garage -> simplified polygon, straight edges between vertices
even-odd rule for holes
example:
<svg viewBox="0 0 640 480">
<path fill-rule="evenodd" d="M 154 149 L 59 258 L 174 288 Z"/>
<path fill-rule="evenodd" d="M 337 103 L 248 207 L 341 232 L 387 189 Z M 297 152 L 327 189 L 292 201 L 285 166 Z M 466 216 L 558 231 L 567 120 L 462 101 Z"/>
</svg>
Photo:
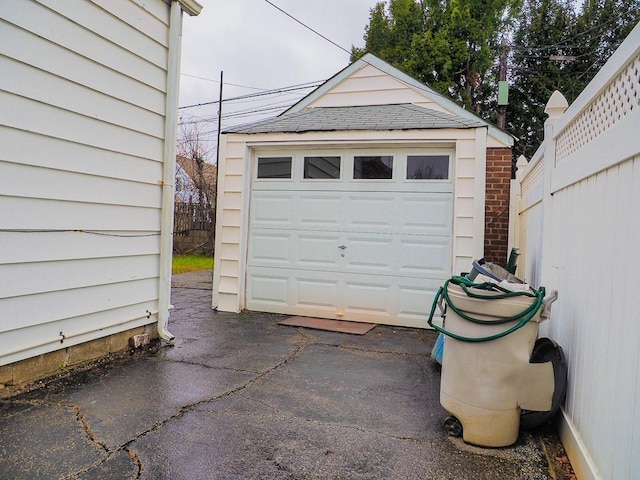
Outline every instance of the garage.
<svg viewBox="0 0 640 480">
<path fill-rule="evenodd" d="M 397 149 L 371 150 L 346 149 L 329 151 L 307 151 L 257 152 L 254 156 L 247 265 L 247 309 L 280 313 L 392 324 L 424 326 L 424 308 L 451 271 L 453 192 L 450 151 Z"/>
<path fill-rule="evenodd" d="M 506 257 L 509 210 L 508 206 L 513 138 L 377 58 L 369 54 L 341 71 L 278 117 L 227 129 L 221 134 L 212 307 L 221 311 L 248 310 L 426 328 L 426 313 L 439 286 L 453 274 L 470 270 L 473 259 Z M 485 247 L 496 245 L 497 256 Z"/>
</svg>

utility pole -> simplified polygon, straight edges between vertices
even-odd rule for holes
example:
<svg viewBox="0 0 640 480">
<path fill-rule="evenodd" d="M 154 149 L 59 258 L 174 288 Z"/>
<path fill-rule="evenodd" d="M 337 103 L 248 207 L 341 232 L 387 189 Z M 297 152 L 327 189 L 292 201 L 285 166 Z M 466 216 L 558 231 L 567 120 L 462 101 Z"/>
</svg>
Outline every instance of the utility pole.
<svg viewBox="0 0 640 480">
<path fill-rule="evenodd" d="M 506 113 L 508 101 L 507 63 L 508 42 L 504 37 L 501 43 L 502 51 L 500 56 L 498 86 L 498 96 L 497 119 L 497 127 L 504 130 L 506 123 Z"/>
<path fill-rule="evenodd" d="M 214 181 L 214 190 L 215 198 L 213 199 L 214 205 L 214 213 L 212 221 L 212 236 L 211 234 L 213 248 L 215 249 L 215 237 L 216 225 L 217 209 L 218 187 L 218 177 L 220 157 L 221 122 L 222 117 L 223 95 L 223 71 L 221 71 L 220 76 L 219 101 L 218 102 L 219 109 L 218 110 L 218 126 L 216 152 L 216 173 Z"/>
<path fill-rule="evenodd" d="M 219 162 L 220 147 L 219 146 L 220 142 L 221 128 L 222 106 L 223 84 L 223 71 L 221 71 L 220 76 L 219 100 L 218 102 L 219 106 L 218 113 L 218 126 L 217 124 L 218 130 L 217 140 L 216 153 L 216 167 Z"/>
</svg>

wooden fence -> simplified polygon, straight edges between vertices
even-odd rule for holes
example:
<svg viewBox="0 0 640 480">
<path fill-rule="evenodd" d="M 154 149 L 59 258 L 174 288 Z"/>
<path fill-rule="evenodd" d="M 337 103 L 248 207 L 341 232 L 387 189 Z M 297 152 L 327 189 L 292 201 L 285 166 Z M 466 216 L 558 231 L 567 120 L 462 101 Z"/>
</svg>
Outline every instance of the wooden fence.
<svg viewBox="0 0 640 480">
<path fill-rule="evenodd" d="M 190 230 L 203 230 L 212 231 L 213 227 L 215 213 L 215 209 L 204 205 L 189 203 L 180 203 L 175 205 L 174 216 L 174 235 L 189 235 Z"/>
<path fill-rule="evenodd" d="M 215 209 L 210 206 L 192 203 L 179 203 L 175 205 L 174 216 L 174 253 L 196 253 L 208 255 L 213 255 L 213 241 Z"/>
</svg>

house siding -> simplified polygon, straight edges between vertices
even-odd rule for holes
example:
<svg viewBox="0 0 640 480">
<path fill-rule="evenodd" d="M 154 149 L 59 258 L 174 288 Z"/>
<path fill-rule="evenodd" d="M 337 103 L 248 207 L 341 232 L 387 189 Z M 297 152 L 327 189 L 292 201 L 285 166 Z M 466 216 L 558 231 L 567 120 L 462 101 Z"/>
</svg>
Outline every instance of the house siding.
<svg viewBox="0 0 640 480">
<path fill-rule="evenodd" d="M 170 5 L 162 1 L 90 1 L 78 2 L 25 0 L 0 4 L 0 160 L 0 366 L 8 364 L 155 323 L 158 311 L 160 238 L 166 102 L 169 17 Z"/>
</svg>

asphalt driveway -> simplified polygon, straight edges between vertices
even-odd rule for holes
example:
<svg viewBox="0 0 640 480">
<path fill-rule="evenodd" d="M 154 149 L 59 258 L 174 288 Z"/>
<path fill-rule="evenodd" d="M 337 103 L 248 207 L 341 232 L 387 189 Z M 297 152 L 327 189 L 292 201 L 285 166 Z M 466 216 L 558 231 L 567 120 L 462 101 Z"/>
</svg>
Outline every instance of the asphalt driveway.
<svg viewBox="0 0 640 480">
<path fill-rule="evenodd" d="M 0 401 L 0 479 L 12 479 L 260 479 L 553 479 L 555 474 L 545 452 L 550 431 L 522 432 L 516 446 L 500 449 L 477 449 L 445 435 L 441 424 L 447 413 L 438 404 L 440 369 L 429 356 L 436 335 L 428 331 L 377 326 L 363 337 L 276 325 L 282 316 L 258 313 L 216 313 L 211 310 L 210 272 L 175 277 L 172 300 L 175 306 L 169 326 L 176 339 L 173 346 L 162 345 L 145 352 L 115 356 L 84 371 L 72 372 L 20 396 Z"/>
</svg>

